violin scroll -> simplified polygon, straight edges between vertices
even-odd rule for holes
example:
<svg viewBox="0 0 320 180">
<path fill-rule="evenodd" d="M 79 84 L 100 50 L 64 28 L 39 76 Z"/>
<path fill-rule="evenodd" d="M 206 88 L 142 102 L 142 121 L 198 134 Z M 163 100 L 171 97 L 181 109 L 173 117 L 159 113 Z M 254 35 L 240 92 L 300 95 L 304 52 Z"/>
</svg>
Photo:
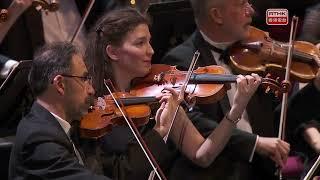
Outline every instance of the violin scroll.
<svg viewBox="0 0 320 180">
<path fill-rule="evenodd" d="M 279 98 L 284 93 L 286 93 L 290 91 L 291 89 L 291 83 L 289 82 L 281 81 L 280 83 L 280 77 L 275 77 L 268 73 L 262 80 L 261 86 L 265 91 L 265 93 L 271 93 L 275 95 L 275 97 Z"/>
<path fill-rule="evenodd" d="M 0 23 L 6 22 L 8 18 L 8 10 L 6 9 L 1 9 L 0 12 Z"/>
<path fill-rule="evenodd" d="M 59 8 L 59 2 L 58 4 L 57 0 L 50 0 L 49 4 L 46 0 L 33 0 L 32 5 L 37 8 L 36 9 L 40 11 L 41 10 L 52 12 L 57 11 Z"/>
</svg>

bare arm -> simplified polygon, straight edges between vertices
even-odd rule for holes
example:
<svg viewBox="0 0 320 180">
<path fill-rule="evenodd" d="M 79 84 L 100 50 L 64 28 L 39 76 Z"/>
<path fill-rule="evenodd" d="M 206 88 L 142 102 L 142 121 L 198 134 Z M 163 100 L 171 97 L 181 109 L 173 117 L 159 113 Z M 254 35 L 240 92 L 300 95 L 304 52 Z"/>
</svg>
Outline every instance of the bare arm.
<svg viewBox="0 0 320 180">
<path fill-rule="evenodd" d="M 11 4 L 8 9 L 8 18 L 6 22 L 0 23 L 0 45 L 7 33 L 13 25 L 15 22 L 26 9 L 31 6 L 32 2 L 32 0 L 14 0 Z"/>
<path fill-rule="evenodd" d="M 237 80 L 238 86 L 233 105 L 230 111 L 224 119 L 220 123 L 216 129 L 206 139 L 201 135 L 188 118 L 184 111 L 180 109 L 175 121 L 171 132 L 170 137 L 180 150 L 191 160 L 195 163 L 200 166 L 205 167 L 209 166 L 223 149 L 228 141 L 231 135 L 231 133 L 236 124 L 238 118 L 240 118 L 250 98 L 257 88 L 260 83 L 261 79 L 256 75 L 252 76 L 240 76 Z M 177 96 L 173 90 L 170 90 L 173 95 L 165 95 L 161 100 L 162 104 L 156 118 L 157 122 L 162 121 L 161 125 L 166 126 L 169 124 L 168 119 L 172 120 L 172 115 L 177 106 Z"/>
<path fill-rule="evenodd" d="M 306 140 L 306 141 L 312 148 L 315 152 L 319 153 L 320 151 L 320 133 L 316 127 L 310 127 L 306 128 L 303 135 L 305 140 Z"/>
</svg>

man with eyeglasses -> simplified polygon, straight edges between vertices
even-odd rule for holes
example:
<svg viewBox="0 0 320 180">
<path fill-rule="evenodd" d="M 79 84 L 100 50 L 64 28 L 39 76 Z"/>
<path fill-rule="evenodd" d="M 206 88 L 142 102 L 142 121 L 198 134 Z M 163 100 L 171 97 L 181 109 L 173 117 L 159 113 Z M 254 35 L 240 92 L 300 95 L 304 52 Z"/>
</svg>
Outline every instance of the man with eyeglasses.
<svg viewBox="0 0 320 180">
<path fill-rule="evenodd" d="M 177 160 L 174 168 L 188 173 L 177 173 L 176 179 L 192 179 L 192 177 L 200 177 L 199 179 L 205 179 L 201 177 L 211 178 L 217 175 L 218 179 L 270 179 L 274 178 L 275 168 L 269 168 L 265 169 L 266 165 L 261 166 L 257 166 L 257 161 L 262 161 L 268 163 L 269 167 L 275 165 L 283 167 L 286 162 L 290 147 L 288 143 L 277 138 L 271 138 L 274 134 L 273 109 L 274 101 L 270 95 L 265 95 L 260 88 L 255 94 L 250 101 L 238 124 L 236 129 L 226 147 L 222 153 L 209 169 L 205 170 L 202 169 L 198 170 L 183 158 Z M 201 54 L 197 62 L 197 66 L 219 65 L 224 67 L 228 73 L 234 73 L 228 63 L 228 58 L 227 49 L 234 43 L 248 37 L 250 24 L 255 11 L 248 0 L 191 0 L 191 4 L 193 9 L 197 30 L 184 43 L 173 49 L 163 58 L 162 62 L 166 64 L 176 65 L 179 70 L 187 70 L 190 64 L 195 51 L 199 50 Z M 191 119 L 200 132 L 207 134 L 217 126 L 215 121 L 220 120 L 226 113 L 230 107 L 230 100 L 235 96 L 235 85 L 231 83 L 231 88 L 228 92 L 226 97 L 219 102 L 195 107 L 195 111 L 189 113 Z M 256 169 L 251 172 L 251 168 Z M 274 162 L 270 161 L 271 158 Z"/>
<path fill-rule="evenodd" d="M 87 69 L 82 56 L 75 46 L 69 43 L 55 43 L 44 46 L 35 56 L 31 70 L 29 74 L 29 82 L 33 93 L 36 99 L 31 109 L 30 113 L 21 120 L 17 129 L 15 145 L 11 153 L 9 169 L 9 179 L 93 179 L 110 179 L 106 177 L 97 175 L 90 171 L 85 166 L 85 160 L 80 151 L 71 140 L 70 125 L 73 120 L 80 120 L 81 116 L 86 113 L 89 107 L 93 102 L 94 90 L 91 83 L 91 78 L 88 74 Z"/>
</svg>

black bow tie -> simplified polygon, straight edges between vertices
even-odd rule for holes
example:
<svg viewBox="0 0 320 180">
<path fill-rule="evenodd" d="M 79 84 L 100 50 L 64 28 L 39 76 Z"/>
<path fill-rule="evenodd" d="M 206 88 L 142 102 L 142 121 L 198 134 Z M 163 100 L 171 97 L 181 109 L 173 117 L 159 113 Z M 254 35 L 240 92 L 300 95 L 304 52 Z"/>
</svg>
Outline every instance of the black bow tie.
<svg viewBox="0 0 320 180">
<path fill-rule="evenodd" d="M 214 46 L 207 42 L 208 46 L 210 49 L 211 50 L 215 52 L 220 54 L 224 54 L 225 50 L 218 48 Z"/>
<path fill-rule="evenodd" d="M 210 50 L 211 50 L 215 52 L 220 54 L 220 56 L 219 60 L 221 60 L 225 62 L 227 64 L 230 59 L 229 56 L 229 48 L 225 49 L 225 50 L 218 48 L 207 42 L 206 42 Z"/>
</svg>

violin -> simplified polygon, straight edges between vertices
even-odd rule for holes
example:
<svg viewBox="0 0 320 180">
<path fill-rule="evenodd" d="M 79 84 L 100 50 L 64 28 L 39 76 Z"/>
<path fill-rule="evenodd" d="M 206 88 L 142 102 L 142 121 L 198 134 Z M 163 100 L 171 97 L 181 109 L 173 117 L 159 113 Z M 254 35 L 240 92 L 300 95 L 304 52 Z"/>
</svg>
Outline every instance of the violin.
<svg viewBox="0 0 320 180">
<path fill-rule="evenodd" d="M 33 0 L 32 2 L 32 6 L 36 8 L 38 11 L 43 10 L 46 12 L 53 12 L 58 10 L 59 8 L 59 2 L 58 4 L 57 0 L 49 0 L 49 2 L 48 2 L 45 0 Z M 0 12 L 0 23 L 6 22 L 7 20 L 9 15 L 8 15 L 9 13 L 7 9 L 1 9 Z"/>
<path fill-rule="evenodd" d="M 286 68 L 286 59 L 288 52 L 288 44 L 282 42 L 276 41 L 271 38 L 267 32 L 261 30 L 251 26 L 249 32 L 249 37 L 245 40 L 238 43 L 231 47 L 229 51 L 230 57 L 230 64 L 233 69 L 238 73 L 245 74 L 249 73 L 268 74 L 266 73 L 276 74 L 282 77 Z M 293 48 L 294 46 L 292 62 L 290 73 L 292 80 L 300 82 L 308 82 L 314 78 L 318 72 L 319 66 L 320 51 L 316 46 L 311 43 L 303 41 L 294 41 Z"/>
<path fill-rule="evenodd" d="M 80 135 L 85 138 L 98 138 L 103 136 L 112 130 L 112 126 L 118 126 L 127 125 L 119 109 L 118 109 L 110 95 L 107 95 L 102 98 L 98 98 L 95 102 L 95 105 L 90 108 L 87 114 L 83 116 L 80 122 Z M 138 127 L 147 124 L 151 115 L 151 109 L 148 103 L 158 102 L 155 97 L 134 97 L 128 93 L 122 92 L 112 93 L 117 99 L 119 103 L 122 102 L 127 116 L 131 117 L 134 123 Z"/>
<path fill-rule="evenodd" d="M 223 67 L 214 65 L 210 65 L 212 66 L 199 67 L 195 70 L 191 76 L 189 83 L 186 89 L 186 95 L 185 99 L 187 103 L 193 104 L 195 103 L 202 104 L 206 104 L 215 102 L 220 100 L 226 95 L 226 91 L 230 89 L 230 85 L 227 84 L 236 82 L 237 75 L 228 75 Z M 164 87 L 170 87 L 174 89 L 179 90 L 183 84 L 187 72 L 177 70 L 175 66 L 166 65 L 160 64 L 153 64 L 150 73 L 146 77 L 133 80 L 133 85 L 131 89 L 130 94 L 138 97 L 151 96 L 157 96 L 164 92 L 163 91 Z M 273 79 L 267 77 L 262 79 L 262 85 L 267 92 L 272 92 L 277 95 L 282 92 L 280 83 Z"/>
<path fill-rule="evenodd" d="M 104 83 L 106 87 L 110 94 L 110 95 L 103 98 L 98 98 L 95 109 L 91 107 L 91 112 L 84 116 L 80 124 L 80 134 L 83 137 L 97 138 L 102 136 L 112 129 L 112 125 L 122 125 L 127 124 L 129 128 L 132 132 L 134 136 L 153 169 L 150 174 L 150 178 L 151 177 L 157 176 L 159 180 L 166 180 L 165 176 L 159 165 L 152 154 L 147 145 L 144 141 L 137 128 L 140 124 L 145 124 L 149 121 L 150 111 L 149 106 L 143 105 L 130 105 L 130 104 L 135 103 L 139 103 L 135 98 L 131 96 L 127 97 L 128 93 L 113 93 L 104 80 Z M 142 103 L 143 102 L 152 100 L 152 98 L 143 99 Z M 129 107 L 124 106 L 124 104 L 129 104 Z M 115 89 L 111 82 L 111 85 L 115 91 Z"/>
</svg>

